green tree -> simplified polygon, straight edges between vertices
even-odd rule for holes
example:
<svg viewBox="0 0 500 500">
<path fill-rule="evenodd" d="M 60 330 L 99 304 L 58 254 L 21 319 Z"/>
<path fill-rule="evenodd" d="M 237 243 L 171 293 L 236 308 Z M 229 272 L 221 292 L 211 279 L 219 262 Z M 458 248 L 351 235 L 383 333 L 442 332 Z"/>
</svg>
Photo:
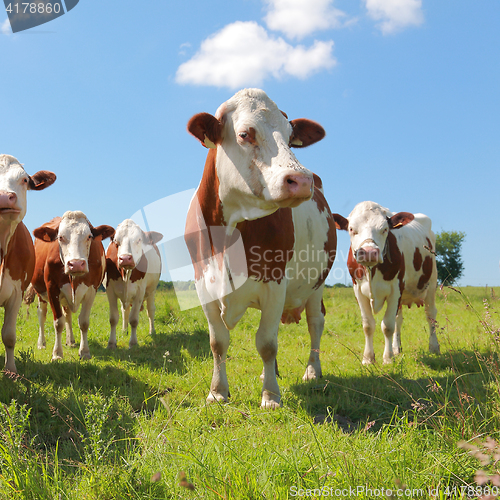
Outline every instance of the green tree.
<svg viewBox="0 0 500 500">
<path fill-rule="evenodd" d="M 466 235 L 462 232 L 456 231 L 443 231 L 436 234 L 436 260 L 438 276 L 438 280 L 440 284 L 451 285 L 455 283 L 462 276 L 464 269 L 463 262 L 461 256 L 461 247 Z"/>
</svg>

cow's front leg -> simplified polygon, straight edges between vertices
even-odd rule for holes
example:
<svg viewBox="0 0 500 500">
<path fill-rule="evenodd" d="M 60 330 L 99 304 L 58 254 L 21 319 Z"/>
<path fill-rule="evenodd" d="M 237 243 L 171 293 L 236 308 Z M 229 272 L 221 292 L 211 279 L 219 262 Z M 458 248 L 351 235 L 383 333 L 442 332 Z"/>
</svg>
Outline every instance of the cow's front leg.
<svg viewBox="0 0 500 500">
<path fill-rule="evenodd" d="M 96 289 L 91 285 L 85 294 L 85 295 L 82 301 L 81 311 L 79 317 L 79 327 L 81 332 L 81 336 L 79 352 L 80 359 L 91 359 L 91 356 L 87 338 L 88 334 L 90 315 L 91 309 L 96 293 Z"/>
<path fill-rule="evenodd" d="M 365 346 L 363 356 L 362 364 L 366 365 L 375 363 L 375 354 L 373 344 L 373 336 L 375 329 L 375 319 L 374 319 L 369 298 L 362 294 L 359 285 L 354 285 L 354 292 L 359 305 L 362 318 L 362 322 L 365 339 Z"/>
<path fill-rule="evenodd" d="M 149 331 L 150 335 L 154 335 L 155 333 L 155 328 L 154 324 L 155 312 L 156 307 L 155 306 L 155 296 L 154 292 L 149 295 L 148 295 L 146 299 L 147 307 L 147 311 L 149 322 Z"/>
<path fill-rule="evenodd" d="M 138 326 L 139 322 L 139 316 L 142 303 L 140 299 L 139 294 L 137 294 L 132 305 L 130 309 L 130 313 L 128 317 L 131 328 L 131 332 L 129 342 L 129 349 L 138 344 L 137 331 Z"/>
<path fill-rule="evenodd" d="M 109 349 L 116 349 L 117 345 L 117 340 L 116 335 L 117 325 L 119 321 L 118 298 L 113 288 L 113 284 L 111 282 L 106 290 L 109 306 L 109 314 L 110 330 L 110 334 L 107 347 Z"/>
<path fill-rule="evenodd" d="M 262 359 L 264 367 L 264 378 L 263 383 L 261 407 L 274 409 L 279 407 L 281 402 L 280 393 L 275 371 L 278 346 L 278 330 L 285 299 L 285 287 L 277 284 L 269 283 L 266 296 L 262 298 L 261 319 L 256 335 L 256 347 Z"/>
<path fill-rule="evenodd" d="M 210 344 L 213 356 L 214 365 L 210 391 L 207 398 L 208 403 L 216 401 L 227 401 L 229 394 L 229 390 L 226 371 L 226 362 L 227 352 L 229 345 L 229 331 L 224 324 L 220 315 L 220 310 L 216 301 L 202 305 L 209 324 Z"/>
<path fill-rule="evenodd" d="M 436 285 L 430 287 L 428 291 L 424 302 L 425 306 L 425 311 L 427 320 L 429 327 L 430 332 L 429 339 L 429 352 L 435 354 L 440 354 L 440 346 L 437 338 L 436 331 L 436 325 L 437 309 L 435 303 L 435 297 Z"/>
<path fill-rule="evenodd" d="M 325 311 L 322 299 L 324 286 L 321 286 L 308 300 L 306 304 L 306 315 L 311 342 L 311 346 L 309 358 L 305 373 L 303 376 L 303 381 L 311 380 L 322 377 L 322 373 L 320 359 L 320 344 L 325 322 L 324 315 L 324 311 Z"/>
<path fill-rule="evenodd" d="M 67 307 L 63 307 L 63 313 L 65 318 L 66 338 L 66 346 L 73 347 L 76 345 L 73 332 L 72 325 L 72 315 L 71 310 Z"/>
<path fill-rule="evenodd" d="M 62 333 L 65 326 L 65 321 L 59 297 L 60 291 L 57 286 L 49 286 L 48 290 L 49 302 L 53 313 L 55 336 L 54 345 L 52 357 L 52 361 L 58 360 L 63 358 Z"/>
<path fill-rule="evenodd" d="M 130 311 L 130 305 L 125 306 L 123 301 L 121 301 L 122 321 L 122 329 L 125 334 L 128 332 L 129 317 Z"/>
<path fill-rule="evenodd" d="M 15 363 L 14 350 L 16 342 L 16 322 L 17 316 L 22 300 L 22 295 L 20 290 L 18 291 L 14 291 L 12 295 L 8 300 L 5 305 L 4 323 L 2 329 L 2 340 L 5 347 L 5 368 L 6 372 L 17 373 L 17 371 Z"/>
<path fill-rule="evenodd" d="M 38 297 L 38 303 L 37 312 L 39 324 L 39 334 L 37 344 L 38 349 L 46 349 L 46 343 L 44 331 L 46 319 L 47 309 L 47 303 Z"/>
<path fill-rule="evenodd" d="M 387 308 L 382 321 L 381 326 L 385 341 L 385 345 L 383 359 L 384 364 L 388 364 L 392 362 L 393 352 L 393 338 L 396 327 L 396 317 L 398 313 L 400 294 L 393 292 L 387 301 Z"/>
</svg>

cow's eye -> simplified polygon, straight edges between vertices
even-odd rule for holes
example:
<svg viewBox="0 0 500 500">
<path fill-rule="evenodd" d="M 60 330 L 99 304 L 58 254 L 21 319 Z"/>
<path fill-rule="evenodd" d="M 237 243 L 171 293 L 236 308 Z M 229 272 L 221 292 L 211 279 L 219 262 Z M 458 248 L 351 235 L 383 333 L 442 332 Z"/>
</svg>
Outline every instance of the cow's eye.
<svg viewBox="0 0 500 500">
<path fill-rule="evenodd" d="M 248 138 L 248 133 L 246 132 L 242 132 L 238 134 L 240 138 L 244 140 Z"/>
</svg>

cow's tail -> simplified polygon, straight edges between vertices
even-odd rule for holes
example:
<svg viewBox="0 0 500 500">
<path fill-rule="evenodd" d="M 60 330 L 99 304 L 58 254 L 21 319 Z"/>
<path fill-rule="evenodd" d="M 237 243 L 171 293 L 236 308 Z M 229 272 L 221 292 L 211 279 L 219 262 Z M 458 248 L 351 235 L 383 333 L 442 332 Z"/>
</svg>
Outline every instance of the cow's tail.
<svg viewBox="0 0 500 500">
<path fill-rule="evenodd" d="M 36 294 L 36 291 L 32 284 L 30 283 L 24 294 L 23 301 L 26 305 L 26 317 L 28 320 L 29 316 L 29 309 L 30 305 L 34 302 Z"/>
</svg>

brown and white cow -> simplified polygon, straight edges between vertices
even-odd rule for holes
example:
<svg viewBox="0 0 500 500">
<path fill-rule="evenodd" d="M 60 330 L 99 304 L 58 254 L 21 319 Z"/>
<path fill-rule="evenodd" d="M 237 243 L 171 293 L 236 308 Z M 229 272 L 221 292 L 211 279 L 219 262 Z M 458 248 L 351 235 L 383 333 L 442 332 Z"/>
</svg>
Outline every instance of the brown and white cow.
<svg viewBox="0 0 500 500">
<path fill-rule="evenodd" d="M 105 272 L 105 256 L 102 240 L 113 235 L 114 229 L 106 224 L 94 228 L 81 211 L 66 211 L 62 217 L 57 217 L 33 231 L 36 238 L 35 243 L 36 264 L 32 284 L 39 297 L 39 330 L 38 349 L 45 348 L 44 328 L 48 301 L 54 316 L 55 339 L 52 360 L 63 359 L 62 332 L 66 322 L 66 345 L 75 345 L 72 327 L 72 313 L 76 313 L 82 304 L 82 308 L 79 317 L 79 324 L 81 335 L 79 354 L 81 359 L 91 359 L 87 337 L 91 308 L 98 288 L 103 280 Z"/>
<path fill-rule="evenodd" d="M 289 147 L 304 147 L 323 139 L 325 132 L 319 124 L 305 119 L 289 120 L 262 90 L 246 88 L 221 105 L 214 116 L 207 113 L 196 114 L 189 122 L 187 130 L 209 148 L 202 179 L 189 208 L 185 232 L 185 238 L 194 266 L 197 291 L 208 321 L 214 364 L 213 376 L 207 401 L 227 400 L 229 392 L 226 370 L 226 358 L 229 342 L 229 334 L 249 307 L 261 309 L 261 319 L 256 335 L 256 346 L 264 365 L 261 407 L 274 407 L 280 406 L 280 393 L 276 378 L 277 337 L 280 320 L 286 323 L 297 322 L 305 308 L 311 341 L 310 355 L 303 379 L 308 380 L 321 376 L 319 353 L 325 311 L 322 299 L 324 282 L 333 263 L 336 249 L 336 233 L 335 224 L 323 194 L 320 180 L 300 164 Z"/>
<path fill-rule="evenodd" d="M 33 273 L 35 262 L 35 257 L 32 240 L 28 230 L 22 221 L 27 211 L 27 190 L 42 190 L 54 183 L 56 177 L 54 173 L 46 171 L 40 171 L 30 177 L 16 158 L 10 155 L 2 154 L 0 158 L 0 306 L 4 307 L 5 312 L 2 330 L 2 340 L 5 346 L 5 368 L 7 372 L 17 373 L 14 356 L 14 349 L 16 341 L 16 318 L 22 302 L 23 295 L 30 282 Z"/>
<path fill-rule="evenodd" d="M 116 336 L 116 329 L 119 318 L 117 302 L 119 298 L 122 305 L 123 331 L 126 331 L 130 321 L 131 331 L 129 347 L 137 344 L 137 328 L 139 320 L 139 315 L 143 302 L 146 301 L 149 324 L 149 333 L 154 335 L 155 293 L 161 274 L 161 262 L 160 253 L 156 245 L 163 238 L 162 234 L 153 231 L 145 232 L 132 219 L 126 219 L 117 226 L 115 233 L 106 253 L 106 277 L 105 284 L 110 310 L 110 323 L 111 329 L 108 348 L 115 349 L 117 345 Z"/>
<path fill-rule="evenodd" d="M 435 295 L 437 283 L 437 272 L 434 252 L 435 244 L 435 236 L 431 229 L 431 219 L 424 215 L 405 212 L 393 213 L 375 202 L 365 201 L 357 205 L 347 219 L 337 214 L 333 214 L 338 228 L 349 232 L 351 245 L 349 252 L 347 265 L 353 281 L 354 292 L 360 308 L 365 336 L 365 347 L 362 364 L 374 363 L 373 335 L 375 328 L 374 314 L 380 312 L 386 302 L 387 306 L 381 325 L 385 338 L 384 363 L 390 363 L 394 353 L 399 354 L 401 350 L 401 328 L 403 320 L 402 306 L 424 305 L 430 330 L 429 349 L 431 353 L 439 353 L 440 349 L 435 330 L 437 310 L 435 304 Z"/>
</svg>

